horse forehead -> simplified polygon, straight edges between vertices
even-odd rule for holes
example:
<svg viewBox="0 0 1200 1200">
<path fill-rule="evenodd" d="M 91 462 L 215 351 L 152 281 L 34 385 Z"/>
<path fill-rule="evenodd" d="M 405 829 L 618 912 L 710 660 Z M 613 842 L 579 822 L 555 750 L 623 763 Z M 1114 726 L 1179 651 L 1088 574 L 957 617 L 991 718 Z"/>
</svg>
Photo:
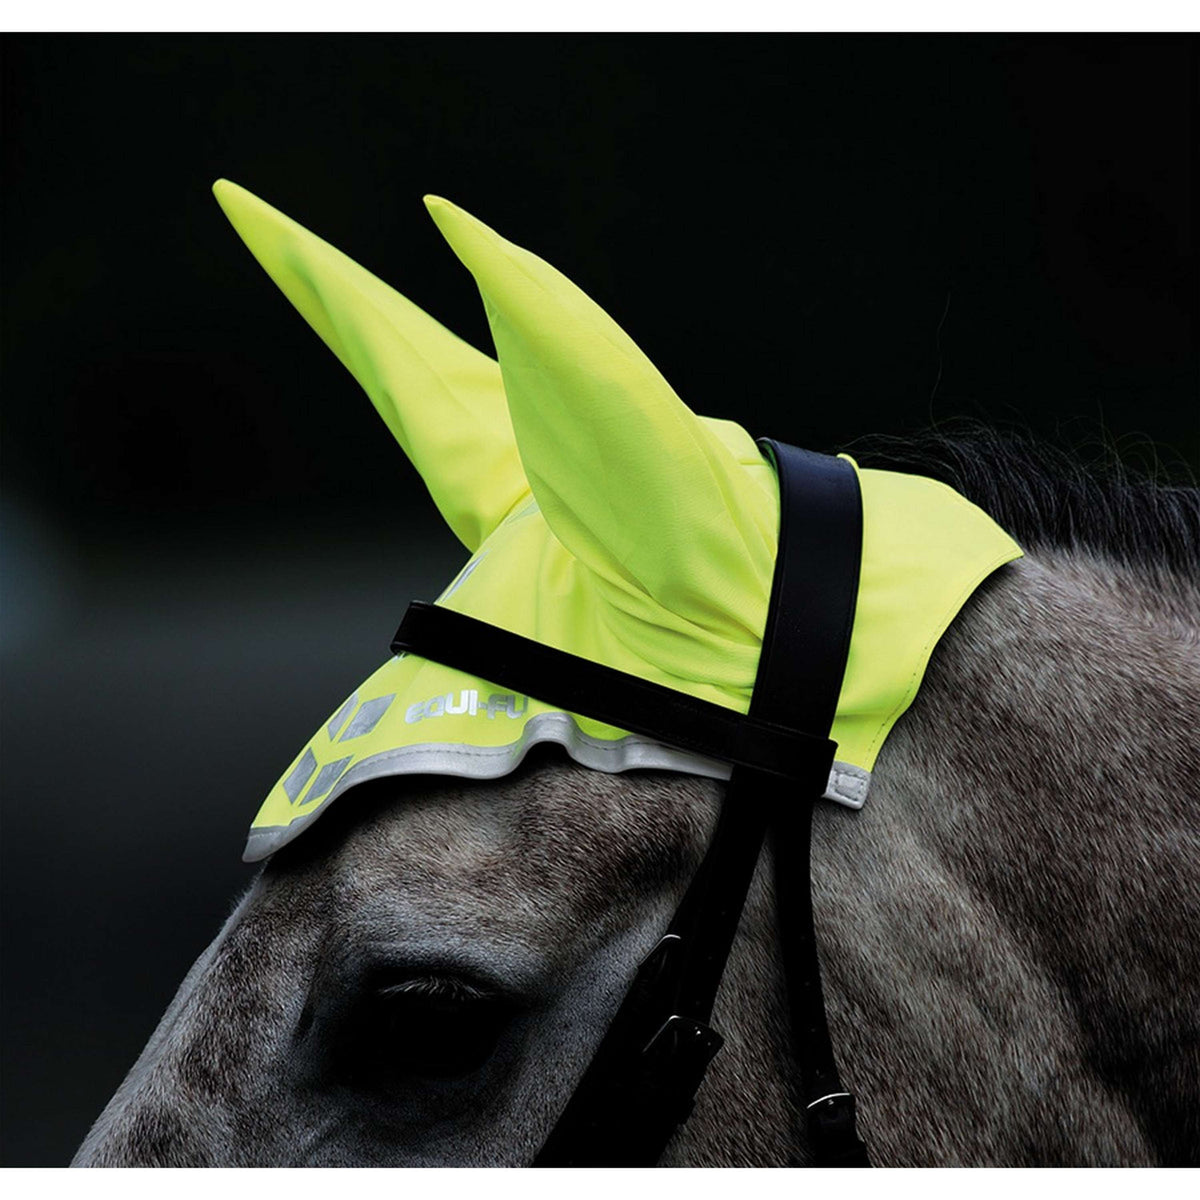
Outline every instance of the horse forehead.
<svg viewBox="0 0 1200 1200">
<path fill-rule="evenodd" d="M 507 897 L 569 898 L 581 904 L 614 892 L 668 882 L 697 862 L 712 826 L 720 789 L 713 781 L 662 773 L 605 774 L 569 764 L 546 764 L 516 777 L 484 784 L 443 781 L 401 791 L 353 825 L 331 864 L 340 893 L 356 906 L 371 898 L 408 900 L 478 897 L 490 901 Z"/>
</svg>

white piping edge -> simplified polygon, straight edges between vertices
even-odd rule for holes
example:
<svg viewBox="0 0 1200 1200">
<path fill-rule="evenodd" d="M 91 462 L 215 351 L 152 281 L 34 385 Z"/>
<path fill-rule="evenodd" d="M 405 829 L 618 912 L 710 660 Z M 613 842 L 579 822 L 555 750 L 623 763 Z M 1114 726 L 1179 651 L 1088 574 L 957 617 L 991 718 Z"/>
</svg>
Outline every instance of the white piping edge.
<svg viewBox="0 0 1200 1200">
<path fill-rule="evenodd" d="M 242 861 L 257 863 L 294 839 L 346 791 L 363 782 L 394 775 L 429 774 L 482 780 L 499 778 L 514 772 L 532 746 L 547 742 L 558 743 L 579 765 L 613 774 L 636 769 L 659 769 L 717 779 L 730 778 L 730 764 L 687 752 L 632 734 L 615 741 L 597 738 L 583 732 L 567 713 L 549 712 L 530 718 L 517 741 L 499 747 L 479 747 L 456 743 L 428 743 L 391 749 L 365 758 L 345 772 L 329 793 L 311 810 L 283 826 L 250 828 Z M 835 760 L 823 798 L 852 809 L 861 809 L 866 801 L 871 773 L 854 765 Z"/>
</svg>

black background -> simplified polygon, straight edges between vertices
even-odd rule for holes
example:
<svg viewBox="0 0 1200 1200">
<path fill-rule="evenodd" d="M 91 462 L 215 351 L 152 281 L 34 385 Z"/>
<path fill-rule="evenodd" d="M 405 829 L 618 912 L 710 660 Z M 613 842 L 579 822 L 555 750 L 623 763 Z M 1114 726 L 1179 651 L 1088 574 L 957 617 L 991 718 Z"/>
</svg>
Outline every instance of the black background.
<svg viewBox="0 0 1200 1200">
<path fill-rule="evenodd" d="M 478 295 L 419 204 L 427 190 L 447 196 L 572 276 L 630 332 L 694 409 L 824 451 L 866 432 L 903 433 L 960 414 L 1022 426 L 1086 449 L 1107 436 L 1143 465 L 1157 457 L 1175 474 L 1200 466 L 1192 169 L 1197 43 L 1189 37 L 835 36 L 104 36 L 10 37 L 3 44 L 3 818 L 2 1148 L 6 1165 L 64 1163 L 142 1046 L 178 983 L 252 873 L 238 863 L 242 834 L 264 794 L 318 722 L 380 661 L 406 600 L 436 594 L 464 557 L 366 400 L 247 255 L 208 192 L 222 174 L 242 183 L 349 253 L 477 345 L 491 348 Z"/>
</svg>

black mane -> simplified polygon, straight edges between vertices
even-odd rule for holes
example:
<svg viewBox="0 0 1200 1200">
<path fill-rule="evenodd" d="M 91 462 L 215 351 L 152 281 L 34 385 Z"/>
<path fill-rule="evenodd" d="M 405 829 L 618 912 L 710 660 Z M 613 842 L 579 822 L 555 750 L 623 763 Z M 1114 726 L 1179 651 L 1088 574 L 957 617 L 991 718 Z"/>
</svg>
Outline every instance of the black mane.
<svg viewBox="0 0 1200 1200">
<path fill-rule="evenodd" d="M 862 438 L 844 448 L 861 466 L 901 471 L 928 476 L 948 484 L 983 509 L 1025 547 L 1079 549 L 1142 569 L 1200 575 L 1200 490 L 1195 486 L 1162 481 L 1122 463 L 1113 447 L 1106 447 L 1097 463 L 1085 463 L 1081 457 L 1020 432 L 999 431 L 971 422 L 955 422 L 914 436 Z"/>
</svg>

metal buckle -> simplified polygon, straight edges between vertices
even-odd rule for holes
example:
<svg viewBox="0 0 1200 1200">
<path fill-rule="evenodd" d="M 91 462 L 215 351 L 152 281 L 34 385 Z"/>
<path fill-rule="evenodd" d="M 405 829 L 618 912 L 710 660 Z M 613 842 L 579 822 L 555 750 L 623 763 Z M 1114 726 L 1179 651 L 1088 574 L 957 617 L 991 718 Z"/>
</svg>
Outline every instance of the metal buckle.
<svg viewBox="0 0 1200 1200">
<path fill-rule="evenodd" d="M 674 1013 L 664 1023 L 643 1048 L 642 1053 L 646 1056 L 663 1055 L 684 1063 L 695 1064 L 701 1074 L 723 1043 L 723 1037 L 706 1024 Z"/>
<path fill-rule="evenodd" d="M 809 1141 L 814 1160 L 812 1165 L 820 1167 L 866 1167 L 870 1165 L 865 1145 L 857 1135 L 854 1097 L 851 1093 L 840 1091 L 821 1096 L 806 1106 Z"/>
<path fill-rule="evenodd" d="M 704 1023 L 674 1013 L 667 1019 L 642 1050 L 642 1059 L 649 1071 L 645 1079 L 649 1091 L 656 1093 L 656 1104 L 677 1124 L 682 1124 L 689 1116 L 694 1105 L 695 1097 L 709 1064 L 724 1042 L 723 1037 Z"/>
</svg>

